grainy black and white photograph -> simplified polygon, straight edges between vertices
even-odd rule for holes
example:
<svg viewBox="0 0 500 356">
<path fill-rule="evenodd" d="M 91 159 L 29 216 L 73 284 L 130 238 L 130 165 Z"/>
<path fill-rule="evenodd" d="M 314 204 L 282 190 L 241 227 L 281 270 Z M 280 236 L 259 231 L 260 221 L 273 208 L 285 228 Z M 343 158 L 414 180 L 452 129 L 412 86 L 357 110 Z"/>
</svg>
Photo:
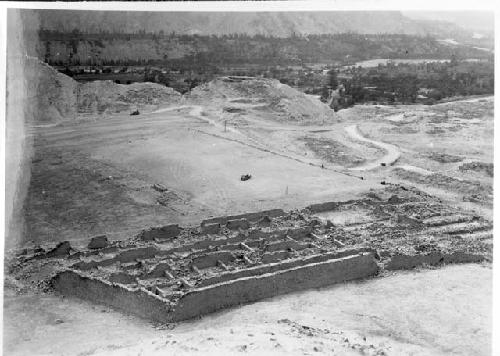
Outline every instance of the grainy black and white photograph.
<svg viewBox="0 0 500 356">
<path fill-rule="evenodd" d="M 165 10 L 152 3 L 134 11 L 115 2 L 113 10 L 56 5 L 50 8 L 9 5 L 6 9 L 5 132 L 5 200 L 3 298 L 3 356 L 45 355 L 66 356 L 212 355 L 493 356 L 493 296 L 494 52 L 494 9 L 356 10 L 302 6 L 302 10 L 251 5 L 245 1 L 227 9 L 214 2 L 195 11 L 185 2 Z"/>
</svg>

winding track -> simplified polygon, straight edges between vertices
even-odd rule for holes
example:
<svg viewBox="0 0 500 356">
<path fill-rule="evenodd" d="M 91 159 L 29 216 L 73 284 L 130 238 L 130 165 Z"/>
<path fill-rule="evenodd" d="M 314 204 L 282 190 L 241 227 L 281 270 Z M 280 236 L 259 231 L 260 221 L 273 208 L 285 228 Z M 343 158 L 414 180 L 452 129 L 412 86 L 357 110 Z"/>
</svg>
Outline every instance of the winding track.
<svg viewBox="0 0 500 356">
<path fill-rule="evenodd" d="M 380 167 L 383 162 L 388 166 L 392 165 L 399 159 L 401 154 L 399 149 L 397 146 L 379 141 L 372 140 L 365 137 L 360 133 L 356 124 L 344 128 L 347 133 L 355 140 L 370 143 L 386 151 L 386 154 L 382 157 L 378 159 L 349 169 L 351 171 L 365 171 L 374 169 Z M 156 114 L 165 112 L 190 108 L 191 110 L 188 114 L 216 126 L 221 126 L 221 124 L 205 116 L 201 115 L 202 110 L 202 106 L 198 105 L 182 105 L 184 106 L 179 106 L 162 109 L 152 112 L 152 114 Z M 315 165 L 308 162 L 303 162 L 297 158 L 271 151 L 266 149 L 265 151 L 285 157 L 293 159 L 310 165 Z M 235 141 L 260 150 L 265 150 L 260 147 L 239 141 L 241 140 L 230 139 L 231 141 Z M 230 131 L 240 133 L 234 128 L 226 128 Z M 226 139 L 228 138 L 212 134 L 211 135 Z M 334 170 L 338 172 L 346 174 L 346 172 Z M 210 134 L 205 132 L 201 133 Z"/>
<path fill-rule="evenodd" d="M 196 129 L 191 129 L 203 134 L 210 135 L 222 139 L 239 143 L 246 146 L 265 152 L 293 160 L 306 165 L 319 168 L 336 172 L 347 176 L 361 178 L 356 175 L 348 172 L 349 171 L 335 169 L 307 161 L 279 152 L 266 148 L 261 147 L 257 142 L 254 144 L 246 142 L 233 138 L 225 137 L 217 134 L 211 133 Z M 215 126 L 221 126 L 221 124 L 216 121 L 201 115 L 202 110 L 202 106 L 198 105 L 184 105 L 182 106 L 171 107 L 157 110 L 151 113 L 154 114 L 163 113 L 165 112 L 183 109 L 191 108 L 190 115 L 207 122 Z M 235 128 L 227 127 L 227 130 L 236 133 L 241 133 Z"/>
<path fill-rule="evenodd" d="M 363 136 L 359 131 L 356 125 L 351 125 L 346 127 L 345 126 L 345 130 L 353 139 L 364 142 L 367 142 L 379 147 L 387 152 L 384 156 L 378 159 L 356 167 L 350 168 L 350 170 L 357 171 L 362 171 L 374 169 L 381 166 L 383 162 L 386 166 L 392 165 L 398 160 L 400 156 L 400 152 L 398 147 L 394 145 L 382 142 L 369 139 Z"/>
</svg>

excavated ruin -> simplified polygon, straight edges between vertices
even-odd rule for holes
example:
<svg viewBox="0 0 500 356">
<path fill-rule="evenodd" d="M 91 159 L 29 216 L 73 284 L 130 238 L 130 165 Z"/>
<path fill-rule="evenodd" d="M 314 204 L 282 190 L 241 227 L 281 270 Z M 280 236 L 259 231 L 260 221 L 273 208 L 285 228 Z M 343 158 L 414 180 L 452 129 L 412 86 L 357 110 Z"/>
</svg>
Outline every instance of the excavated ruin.
<svg viewBox="0 0 500 356">
<path fill-rule="evenodd" d="M 327 286 L 335 283 L 374 276 L 382 270 L 408 269 L 424 265 L 433 265 L 491 260 L 492 245 L 491 222 L 467 212 L 448 206 L 437 199 L 415 189 L 394 185 L 366 194 L 364 198 L 349 201 L 315 204 L 298 211 L 286 212 L 280 209 L 208 219 L 201 222 L 200 226 L 186 228 L 175 225 L 149 228 L 128 241 L 109 241 L 103 235 L 92 238 L 87 248 L 74 248 L 67 241 L 49 249 L 39 249 L 19 255 L 25 265 L 35 261 L 58 261 L 60 271 L 52 280 L 52 286 L 63 295 L 74 296 L 113 307 L 158 322 L 173 322 L 188 319 L 237 305 L 295 291 Z"/>
</svg>

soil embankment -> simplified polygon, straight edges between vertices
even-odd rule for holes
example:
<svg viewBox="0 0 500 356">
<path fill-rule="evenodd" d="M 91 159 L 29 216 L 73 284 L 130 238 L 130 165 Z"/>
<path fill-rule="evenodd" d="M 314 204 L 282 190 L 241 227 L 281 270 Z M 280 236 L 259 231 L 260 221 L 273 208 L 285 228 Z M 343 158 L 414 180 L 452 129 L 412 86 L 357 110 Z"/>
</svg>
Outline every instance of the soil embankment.
<svg viewBox="0 0 500 356">
<path fill-rule="evenodd" d="M 263 115 L 270 114 L 269 119 L 276 121 L 297 124 L 315 123 L 328 121 L 332 121 L 335 117 L 333 111 L 325 104 L 316 99 L 274 79 L 247 77 L 221 77 L 195 88 L 186 96 L 186 100 L 200 104 L 209 103 L 213 105 L 222 107 L 224 112 L 231 113 L 252 112 Z"/>
<path fill-rule="evenodd" d="M 150 111 L 161 104 L 178 103 L 181 99 L 182 95 L 171 88 L 155 83 L 134 83 L 129 85 L 117 84 L 111 81 L 96 81 L 88 83 L 79 83 L 46 64 L 35 58 L 27 58 L 23 61 L 25 70 L 23 79 L 25 83 L 26 109 L 25 121 L 32 123 L 51 123 L 74 119 L 80 114 L 94 114 L 117 113 L 136 109 Z"/>
</svg>

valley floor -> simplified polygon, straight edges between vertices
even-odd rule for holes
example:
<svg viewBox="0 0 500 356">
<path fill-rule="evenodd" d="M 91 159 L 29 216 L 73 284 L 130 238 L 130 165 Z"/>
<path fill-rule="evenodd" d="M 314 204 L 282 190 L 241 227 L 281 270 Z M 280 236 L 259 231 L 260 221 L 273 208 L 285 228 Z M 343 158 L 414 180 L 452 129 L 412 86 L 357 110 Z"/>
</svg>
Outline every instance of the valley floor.
<svg viewBox="0 0 500 356">
<path fill-rule="evenodd" d="M 416 188 L 447 205 L 487 220 L 488 229 L 492 221 L 493 179 L 493 97 L 470 102 L 465 101 L 428 106 L 358 106 L 342 111 L 327 122 L 289 124 L 275 120 L 257 106 L 235 100 L 222 103 L 201 102 L 137 116 L 116 115 L 30 129 L 33 151 L 31 177 L 24 213 L 23 239 L 6 241 L 7 258 L 13 255 L 11 250 L 27 246 L 52 245 L 57 241 L 70 240 L 73 246 L 85 245 L 92 236 L 105 234 L 112 240 L 129 239 L 145 228 L 176 223 L 184 226 L 195 225 L 209 217 L 279 208 L 292 211 L 317 202 L 355 200 L 389 183 Z M 240 353 L 264 354 L 415 355 L 488 355 L 490 351 L 491 285 L 491 265 L 487 262 L 402 272 L 357 283 L 351 283 L 269 299 L 180 324 L 170 330 L 101 307 L 40 292 L 29 282 L 46 279 L 52 271 L 17 270 L 21 279 L 6 285 L 4 317 L 4 350 L 6 355 L 46 354 L 69 355 L 235 354 Z M 490 231 L 476 233 L 471 230 L 462 233 L 464 245 L 468 237 L 478 239 L 491 250 L 492 240 Z M 335 216 L 343 224 L 369 224 L 360 216 Z M 239 109 L 229 114 L 220 108 L 228 104 Z M 252 174 L 250 181 L 240 181 L 240 175 Z"/>
<path fill-rule="evenodd" d="M 224 113 L 219 105 L 206 103 L 193 106 L 186 105 L 140 116 L 116 115 L 105 118 L 31 129 L 34 153 L 28 197 L 25 207 L 25 226 L 24 241 L 7 240 L 7 249 L 29 242 L 80 240 L 104 233 L 114 240 L 132 236 L 144 228 L 170 223 L 195 224 L 207 217 L 256 211 L 273 208 L 298 209 L 317 202 L 354 199 L 373 188 L 380 188 L 381 181 L 414 186 L 449 203 L 492 219 L 493 129 L 493 97 L 473 102 L 459 102 L 428 106 L 391 107 L 383 106 L 358 106 L 341 112 L 329 122 L 303 125 L 294 125 L 273 121 L 271 115 L 262 113 L 247 104 L 229 103 L 245 112 L 236 115 Z M 253 178 L 242 183 L 240 176 L 249 173 Z M 154 190 L 154 184 L 162 184 L 167 190 Z"/>
</svg>

